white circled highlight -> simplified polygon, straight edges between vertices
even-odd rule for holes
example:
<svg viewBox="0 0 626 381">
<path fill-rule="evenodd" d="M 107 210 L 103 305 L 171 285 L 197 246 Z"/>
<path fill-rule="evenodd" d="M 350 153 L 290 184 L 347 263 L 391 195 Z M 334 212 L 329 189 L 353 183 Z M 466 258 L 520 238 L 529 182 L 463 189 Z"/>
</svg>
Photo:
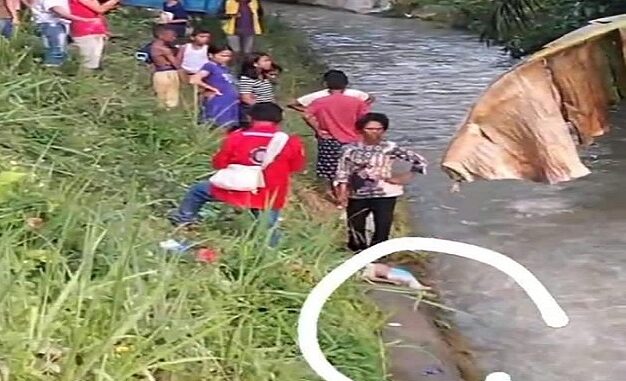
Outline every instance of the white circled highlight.
<svg viewBox="0 0 626 381">
<path fill-rule="evenodd" d="M 509 257 L 494 251 L 477 246 L 453 241 L 432 238 L 410 237 L 403 237 L 389 240 L 373 246 L 350 258 L 326 275 L 312 290 L 305 301 L 300 313 L 298 324 L 298 343 L 305 360 L 318 376 L 327 381 L 353 381 L 328 362 L 319 345 L 318 338 L 318 320 L 323 306 L 332 293 L 347 280 L 368 264 L 376 260 L 393 253 L 403 251 L 423 251 L 453 255 L 477 261 L 491 266 L 503 272 L 513 279 L 527 294 L 536 306 L 546 325 L 553 328 L 561 328 L 567 326 L 569 322 L 569 318 L 553 297 L 543 285 L 529 270 Z M 496 372 L 488 375 L 485 381 L 511 381 L 510 375 L 503 372 Z"/>
</svg>

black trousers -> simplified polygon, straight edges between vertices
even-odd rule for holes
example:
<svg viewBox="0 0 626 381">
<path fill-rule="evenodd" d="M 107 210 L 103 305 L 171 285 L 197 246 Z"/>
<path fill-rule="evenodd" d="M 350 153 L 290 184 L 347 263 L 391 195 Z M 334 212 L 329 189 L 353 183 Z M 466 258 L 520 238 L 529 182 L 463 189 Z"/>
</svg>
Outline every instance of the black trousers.
<svg viewBox="0 0 626 381">
<path fill-rule="evenodd" d="M 396 197 L 384 198 L 349 199 L 347 210 L 348 232 L 348 248 L 354 252 L 358 252 L 366 249 L 378 243 L 388 240 L 393 222 L 394 211 L 397 199 Z M 368 245 L 366 233 L 366 219 L 370 212 L 373 213 L 375 229 L 371 242 Z"/>
</svg>

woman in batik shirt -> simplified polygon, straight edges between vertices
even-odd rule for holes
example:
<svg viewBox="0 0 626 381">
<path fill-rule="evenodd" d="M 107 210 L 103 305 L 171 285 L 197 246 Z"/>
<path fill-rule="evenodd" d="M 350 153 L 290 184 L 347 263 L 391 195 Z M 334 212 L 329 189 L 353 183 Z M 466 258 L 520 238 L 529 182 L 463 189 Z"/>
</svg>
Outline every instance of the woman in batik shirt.
<svg viewBox="0 0 626 381">
<path fill-rule="evenodd" d="M 338 169 L 335 181 L 338 187 L 339 198 L 347 210 L 347 216 L 349 235 L 348 246 L 351 251 L 358 252 L 388 239 L 392 227 L 395 205 L 398 197 L 403 194 L 403 185 L 412 179 L 414 173 L 426 174 L 427 161 L 417 153 L 401 148 L 395 143 L 384 139 L 385 133 L 389 127 L 389 120 L 385 114 L 375 113 L 368 113 L 358 121 L 356 126 L 363 139 L 359 142 L 347 145 L 344 150 L 339 162 Z M 410 163 L 411 167 L 408 173 L 395 174 L 393 169 L 394 163 L 397 159 Z M 375 230 L 370 243 L 366 236 L 366 217 L 373 212 Z"/>
</svg>

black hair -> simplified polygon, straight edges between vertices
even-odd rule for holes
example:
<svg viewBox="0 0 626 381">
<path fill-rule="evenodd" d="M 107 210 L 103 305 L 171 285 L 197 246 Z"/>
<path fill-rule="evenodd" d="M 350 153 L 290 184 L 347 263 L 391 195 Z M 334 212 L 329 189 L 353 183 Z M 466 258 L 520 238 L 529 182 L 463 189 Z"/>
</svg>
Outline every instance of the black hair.
<svg viewBox="0 0 626 381">
<path fill-rule="evenodd" d="M 170 26 L 161 24 L 154 27 L 153 32 L 154 37 L 157 38 L 161 35 L 166 32 L 175 32 Z"/>
<path fill-rule="evenodd" d="M 348 87 L 349 81 L 347 75 L 342 71 L 338 70 L 328 70 L 323 76 L 323 80 L 327 88 L 331 90 L 344 90 Z"/>
<path fill-rule="evenodd" d="M 356 123 L 356 128 L 358 131 L 362 131 L 368 123 L 373 122 L 377 122 L 382 125 L 384 131 L 387 131 L 389 127 L 389 119 L 386 114 L 380 113 L 372 112 L 366 114 L 359 119 Z"/>
<path fill-rule="evenodd" d="M 241 66 L 240 75 L 253 79 L 259 79 L 259 74 L 255 66 L 262 57 L 269 57 L 271 60 L 271 56 L 267 53 L 263 52 L 256 52 L 246 56 Z M 278 71 L 279 73 L 282 72 L 282 67 L 276 63 L 272 62 L 272 70 Z"/>
<path fill-rule="evenodd" d="M 233 51 L 233 50 L 229 45 L 225 44 L 211 44 L 208 49 L 208 53 L 211 54 L 217 54 L 224 51 Z"/>
<path fill-rule="evenodd" d="M 248 113 L 249 117 L 254 121 L 264 121 L 269 122 L 278 123 L 282 122 L 283 118 L 283 111 L 281 107 L 274 103 L 266 102 L 264 103 L 257 103 L 253 105 L 250 109 Z"/>
<path fill-rule="evenodd" d="M 259 74 L 255 65 L 263 57 L 270 57 L 269 54 L 262 52 L 257 52 L 249 54 L 245 57 L 241 66 L 240 75 L 253 79 L 259 79 Z"/>
<path fill-rule="evenodd" d="M 201 28 L 194 28 L 191 34 L 192 37 L 195 37 L 200 34 L 212 34 L 207 29 Z"/>
</svg>

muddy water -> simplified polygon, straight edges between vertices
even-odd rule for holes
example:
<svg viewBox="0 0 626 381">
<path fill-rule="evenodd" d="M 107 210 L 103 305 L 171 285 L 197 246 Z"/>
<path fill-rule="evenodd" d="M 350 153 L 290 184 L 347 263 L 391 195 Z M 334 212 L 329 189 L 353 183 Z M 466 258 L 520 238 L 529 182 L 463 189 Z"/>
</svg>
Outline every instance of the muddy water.
<svg viewBox="0 0 626 381">
<path fill-rule="evenodd" d="M 620 130 L 619 125 L 626 125 L 626 116 L 616 118 L 617 126 L 610 137 L 591 149 L 585 159 L 595 172 L 587 178 L 565 185 L 551 186 L 512 182 L 479 183 L 463 187 L 460 195 L 447 193 L 450 183 L 437 167 L 447 143 L 470 103 L 493 78 L 512 64 L 496 50 L 484 47 L 472 36 L 409 20 L 381 19 L 308 7 L 272 6 L 288 21 L 307 33 L 320 54 L 331 66 L 350 72 L 354 87 L 374 93 L 378 100 L 375 108 L 391 115 L 393 124 L 391 134 L 395 140 L 420 150 L 434 164 L 429 175 L 418 180 L 410 190 L 411 206 L 419 231 L 428 235 L 473 243 L 500 251 L 511 256 L 532 270 L 557 297 L 571 317 L 571 326 L 561 330 L 552 330 L 545 327 L 525 294 L 506 277 L 485 266 L 454 258 L 442 258 L 437 265 L 437 275 L 447 303 L 458 310 L 456 320 L 475 347 L 481 365 L 487 370 L 507 370 L 517 381 L 613 381 L 623 379 L 626 372 L 626 190 L 626 127 Z"/>
</svg>

